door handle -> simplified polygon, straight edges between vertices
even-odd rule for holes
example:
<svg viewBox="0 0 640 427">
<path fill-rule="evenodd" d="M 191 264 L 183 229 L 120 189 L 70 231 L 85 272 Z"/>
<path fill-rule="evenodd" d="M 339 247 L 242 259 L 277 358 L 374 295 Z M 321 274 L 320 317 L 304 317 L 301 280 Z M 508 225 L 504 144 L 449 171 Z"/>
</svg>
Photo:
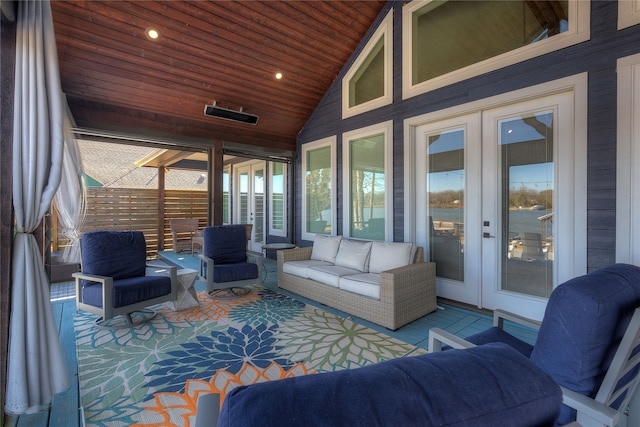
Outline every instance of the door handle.
<svg viewBox="0 0 640 427">
<path fill-rule="evenodd" d="M 495 238 L 495 236 L 490 235 L 490 233 L 488 232 L 483 232 L 483 238 Z"/>
</svg>

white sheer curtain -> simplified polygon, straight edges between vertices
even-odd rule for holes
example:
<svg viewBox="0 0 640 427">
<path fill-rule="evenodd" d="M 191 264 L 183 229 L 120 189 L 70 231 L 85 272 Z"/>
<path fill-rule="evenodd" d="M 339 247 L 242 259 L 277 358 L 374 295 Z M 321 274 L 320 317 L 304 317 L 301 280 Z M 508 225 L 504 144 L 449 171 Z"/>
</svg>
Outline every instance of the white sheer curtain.
<svg viewBox="0 0 640 427">
<path fill-rule="evenodd" d="M 38 246 L 33 233 L 49 208 L 60 181 L 63 149 L 63 116 L 65 109 L 60 83 L 57 54 L 50 5 L 48 1 L 27 0 L 18 2 L 16 45 L 13 152 L 13 197 L 16 225 L 12 254 L 12 283 L 7 385 L 5 411 L 11 413 L 32 413 L 51 402 L 53 395 L 64 390 L 69 382 L 50 302 L 49 285 Z"/>
<path fill-rule="evenodd" d="M 81 258 L 80 253 L 79 230 L 84 218 L 86 200 L 82 176 L 82 161 L 75 137 L 72 130 L 75 124 L 71 113 L 67 107 L 64 119 L 64 139 L 63 166 L 60 184 L 55 196 L 56 207 L 58 212 L 58 219 L 63 229 L 59 232 L 71 241 L 64 251 L 63 258 L 66 262 L 80 262 Z"/>
</svg>

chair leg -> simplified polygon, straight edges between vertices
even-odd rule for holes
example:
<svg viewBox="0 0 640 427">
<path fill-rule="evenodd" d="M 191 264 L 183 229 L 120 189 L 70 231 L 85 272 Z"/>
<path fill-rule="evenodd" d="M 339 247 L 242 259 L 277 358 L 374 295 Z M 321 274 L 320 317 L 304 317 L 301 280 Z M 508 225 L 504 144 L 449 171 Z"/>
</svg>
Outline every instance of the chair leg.
<svg viewBox="0 0 640 427">
<path fill-rule="evenodd" d="M 95 324 L 99 328 L 115 330 L 113 329 L 130 328 L 140 325 L 153 319 L 157 314 L 156 310 L 146 309 L 141 310 L 137 310 L 131 313 L 126 313 L 109 319 L 105 321 L 103 317 L 96 319 Z M 141 320 L 134 322 L 132 314 L 134 313 L 140 313 L 142 318 Z"/>
<path fill-rule="evenodd" d="M 208 296 L 213 299 L 229 299 L 244 296 L 251 292 L 249 288 L 237 286 L 227 287 L 229 288 L 216 289 L 206 292 Z"/>
</svg>

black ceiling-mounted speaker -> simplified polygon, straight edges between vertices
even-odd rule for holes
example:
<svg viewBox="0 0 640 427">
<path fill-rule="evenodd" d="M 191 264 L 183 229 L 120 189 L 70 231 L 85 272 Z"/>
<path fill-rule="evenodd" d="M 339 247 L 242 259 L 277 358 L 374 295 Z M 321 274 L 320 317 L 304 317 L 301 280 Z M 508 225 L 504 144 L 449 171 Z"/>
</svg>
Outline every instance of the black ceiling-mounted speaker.
<svg viewBox="0 0 640 427">
<path fill-rule="evenodd" d="M 218 107 L 214 101 L 213 105 L 205 105 L 204 110 L 204 115 L 212 117 L 215 117 L 238 122 L 251 124 L 254 125 L 258 122 L 259 116 L 243 112 L 241 108 L 239 111 Z"/>
</svg>

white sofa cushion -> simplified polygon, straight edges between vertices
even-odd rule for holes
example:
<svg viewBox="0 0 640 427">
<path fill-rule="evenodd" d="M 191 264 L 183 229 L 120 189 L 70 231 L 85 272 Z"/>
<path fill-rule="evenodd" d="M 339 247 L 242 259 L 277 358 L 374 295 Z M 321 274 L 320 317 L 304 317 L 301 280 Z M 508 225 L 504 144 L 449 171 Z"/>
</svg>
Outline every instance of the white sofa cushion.
<svg viewBox="0 0 640 427">
<path fill-rule="evenodd" d="M 341 266 L 328 265 L 330 266 L 314 266 L 309 268 L 308 273 L 308 278 L 331 286 L 338 287 L 339 280 L 341 276 L 360 273 L 359 271 Z"/>
<path fill-rule="evenodd" d="M 369 257 L 372 244 L 372 241 L 363 241 L 344 239 L 340 243 L 338 252 L 335 259 L 335 265 L 354 269 L 360 272 L 368 272 Z"/>
<path fill-rule="evenodd" d="M 336 257 L 342 237 L 343 236 L 332 236 L 317 234 L 314 239 L 312 250 L 311 259 L 316 260 L 326 261 L 331 263 L 335 262 Z"/>
<path fill-rule="evenodd" d="M 308 271 L 310 267 L 324 265 L 329 266 L 334 264 L 325 261 L 315 260 L 300 260 L 296 261 L 290 261 L 283 263 L 282 272 L 305 278 L 308 278 Z"/>
<path fill-rule="evenodd" d="M 343 290 L 355 293 L 377 299 L 380 299 L 380 275 L 376 273 L 363 273 L 361 274 L 357 274 L 340 277 L 339 284 L 339 288 Z"/>
<path fill-rule="evenodd" d="M 378 273 L 392 269 L 408 265 L 413 263 L 413 259 L 415 255 L 415 244 L 408 242 L 373 242 L 369 262 L 369 272 L 374 273 Z"/>
</svg>

